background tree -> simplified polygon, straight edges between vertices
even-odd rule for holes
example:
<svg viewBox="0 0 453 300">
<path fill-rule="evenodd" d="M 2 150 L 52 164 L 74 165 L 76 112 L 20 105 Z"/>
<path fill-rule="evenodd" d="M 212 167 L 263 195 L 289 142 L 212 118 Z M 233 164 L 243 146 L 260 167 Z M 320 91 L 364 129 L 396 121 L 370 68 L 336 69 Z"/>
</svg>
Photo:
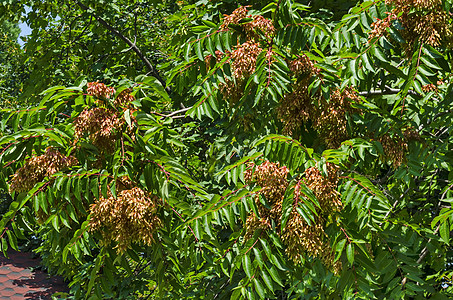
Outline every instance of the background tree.
<svg viewBox="0 0 453 300">
<path fill-rule="evenodd" d="M 282 1 L 255 1 L 143 2 L 115 1 L 101 5 L 96 1 L 67 3 L 26 1 L 0 7 L 4 16 L 21 18 L 26 6 L 33 8 L 25 18 L 34 30 L 25 47 L 35 83 L 23 96 L 37 103 L 26 108 L 2 110 L 1 186 L 12 194 L 14 201 L 0 222 L 2 251 L 17 247 L 17 241 L 31 231 L 40 239 L 39 252 L 48 268 L 70 279 L 73 298 L 257 298 L 358 299 L 451 298 L 450 234 L 452 221 L 450 172 L 451 52 L 451 26 L 450 1 L 406 1 L 344 2 L 344 11 L 329 11 L 330 1 L 323 8 L 309 7 L 304 2 Z M 148 28 L 152 16 L 160 21 L 152 29 Z M 100 69 L 89 67 L 98 62 Z"/>
<path fill-rule="evenodd" d="M 26 74 L 26 67 L 21 61 L 23 53 L 17 41 L 20 31 L 17 23 L 12 23 L 7 21 L 3 21 L 0 26 L 0 69 L 1 67 L 0 76 L 0 96 L 3 100 L 2 105 L 11 106 L 16 100 L 22 89 L 22 84 L 27 75 Z"/>
</svg>

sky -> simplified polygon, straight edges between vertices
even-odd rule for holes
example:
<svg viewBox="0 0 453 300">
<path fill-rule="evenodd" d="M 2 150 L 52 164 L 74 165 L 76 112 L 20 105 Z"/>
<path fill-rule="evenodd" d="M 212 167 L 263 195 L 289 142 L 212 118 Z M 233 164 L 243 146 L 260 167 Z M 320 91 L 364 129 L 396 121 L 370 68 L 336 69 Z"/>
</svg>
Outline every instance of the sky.
<svg viewBox="0 0 453 300">
<path fill-rule="evenodd" d="M 31 32 L 31 30 L 26 23 L 21 23 L 20 22 L 19 27 L 21 31 L 21 32 L 19 38 L 19 44 L 22 46 L 24 44 L 21 38 L 20 37 L 24 37 L 30 34 Z"/>
<path fill-rule="evenodd" d="M 20 35 L 18 41 L 21 46 L 24 44 L 21 38 L 20 37 L 24 37 L 30 34 L 31 32 L 31 30 L 29 26 L 25 23 L 21 23 L 20 22 L 19 27 L 21 31 Z M 30 8 L 26 7 L 26 12 L 29 12 L 30 10 Z"/>
</svg>

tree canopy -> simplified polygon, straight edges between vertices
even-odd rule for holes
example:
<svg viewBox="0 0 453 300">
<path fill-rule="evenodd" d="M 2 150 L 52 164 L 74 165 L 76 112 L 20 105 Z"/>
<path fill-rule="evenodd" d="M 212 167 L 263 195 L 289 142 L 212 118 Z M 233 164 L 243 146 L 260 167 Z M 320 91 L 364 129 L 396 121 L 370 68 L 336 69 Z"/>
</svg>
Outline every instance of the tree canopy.
<svg viewBox="0 0 453 300">
<path fill-rule="evenodd" d="M 0 20 L 14 24 L 23 20 L 33 29 L 22 50 L 16 43 L 17 35 L 10 25 L 1 27 L 0 56 L 1 120 L 0 187 L 12 200 L 0 221 L 2 253 L 32 242 L 49 271 L 64 276 L 70 284 L 72 299 L 444 299 L 452 298 L 451 233 L 453 214 L 451 135 L 452 90 L 451 77 L 453 30 L 451 0 L 314 1 L 244 1 L 210 0 L 190 1 L 23 1 L 0 1 Z"/>
</svg>

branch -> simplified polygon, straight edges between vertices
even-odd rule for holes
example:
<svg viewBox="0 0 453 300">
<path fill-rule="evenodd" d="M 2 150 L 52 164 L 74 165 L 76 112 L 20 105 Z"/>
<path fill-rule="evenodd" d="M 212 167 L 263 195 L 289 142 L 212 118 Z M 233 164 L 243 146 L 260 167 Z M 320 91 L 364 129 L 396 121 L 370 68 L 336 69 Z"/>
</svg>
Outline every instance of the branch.
<svg viewBox="0 0 453 300">
<path fill-rule="evenodd" d="M 359 95 L 363 96 L 367 96 L 386 95 L 390 95 L 397 94 L 401 92 L 401 89 L 389 88 L 391 87 L 386 86 L 384 90 L 380 90 L 366 91 L 359 92 Z M 408 93 L 409 94 L 420 97 L 421 95 L 418 93 L 412 90 L 409 90 Z"/>
<path fill-rule="evenodd" d="M 143 62 L 146 66 L 149 71 L 162 85 L 165 89 L 168 94 L 172 93 L 170 87 L 166 87 L 166 83 L 164 79 L 160 76 L 156 69 L 136 45 L 134 41 L 133 43 L 129 38 L 122 34 L 122 33 L 112 26 L 102 18 L 96 15 L 93 9 L 89 8 L 79 1 L 76 3 L 84 10 L 91 13 L 98 22 L 102 25 L 108 30 L 126 43 L 138 56 Z"/>
<path fill-rule="evenodd" d="M 187 108 L 186 108 L 171 112 L 165 112 L 161 113 L 155 112 L 150 112 L 153 114 L 163 117 L 175 119 L 187 117 L 184 115 L 178 115 L 179 113 L 183 113 L 191 109 L 193 107 L 189 107 Z M 164 113 L 168 113 L 169 114 L 164 114 Z"/>
</svg>

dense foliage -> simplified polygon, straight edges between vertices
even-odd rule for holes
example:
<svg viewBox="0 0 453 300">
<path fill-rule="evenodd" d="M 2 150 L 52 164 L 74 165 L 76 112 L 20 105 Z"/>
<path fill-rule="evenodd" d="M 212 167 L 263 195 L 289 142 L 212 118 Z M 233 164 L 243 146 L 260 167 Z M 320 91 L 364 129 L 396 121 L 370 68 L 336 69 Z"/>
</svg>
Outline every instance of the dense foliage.
<svg viewBox="0 0 453 300">
<path fill-rule="evenodd" d="M 21 94 L 23 83 L 27 75 L 26 66 L 21 60 L 23 56 L 23 51 L 21 50 L 17 41 L 20 31 L 18 25 L 4 20 L 0 25 L 0 97 L 2 100 L 2 107 L 10 106 L 17 102 L 18 95 Z"/>
<path fill-rule="evenodd" d="M 30 76 L 19 81 L 25 106 L 1 109 L 0 185 L 14 200 L 0 222 L 2 250 L 15 249 L 28 238 L 39 241 L 37 250 L 49 270 L 67 277 L 73 299 L 132 299 L 136 298 L 205 299 L 447 299 L 452 296 L 450 231 L 453 223 L 452 197 L 451 114 L 452 104 L 451 63 L 453 32 L 451 1 L 429 0 L 342 1 L 338 10 L 333 1 L 311 7 L 303 1 L 109 1 L 0 1 L 0 13 L 12 22 L 25 19 L 34 31 L 26 41 L 24 56 Z M 3 99 L 19 96 L 15 90 Z"/>
</svg>

